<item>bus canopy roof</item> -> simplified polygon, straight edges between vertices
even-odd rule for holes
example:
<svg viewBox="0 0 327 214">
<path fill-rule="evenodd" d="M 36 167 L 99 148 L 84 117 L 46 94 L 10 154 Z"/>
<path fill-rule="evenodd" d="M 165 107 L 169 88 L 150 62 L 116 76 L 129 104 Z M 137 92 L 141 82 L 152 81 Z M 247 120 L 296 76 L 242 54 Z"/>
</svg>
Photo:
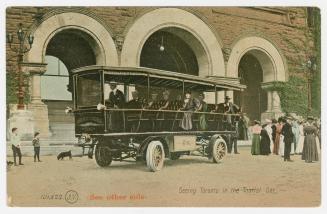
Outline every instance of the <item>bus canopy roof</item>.
<svg viewBox="0 0 327 214">
<path fill-rule="evenodd" d="M 102 66 L 95 65 L 91 66 L 87 66 L 79 68 L 72 70 L 72 74 L 83 74 L 92 72 L 97 71 L 103 71 L 105 75 L 105 82 L 113 80 L 120 83 L 131 85 L 147 85 L 149 79 L 151 86 L 164 87 L 181 88 L 184 82 L 185 89 L 194 90 L 203 90 L 207 91 L 224 90 L 242 90 L 246 88 L 246 86 L 239 83 L 239 79 L 230 77 L 211 76 L 203 77 L 157 69 L 141 67 L 118 67 Z"/>
</svg>

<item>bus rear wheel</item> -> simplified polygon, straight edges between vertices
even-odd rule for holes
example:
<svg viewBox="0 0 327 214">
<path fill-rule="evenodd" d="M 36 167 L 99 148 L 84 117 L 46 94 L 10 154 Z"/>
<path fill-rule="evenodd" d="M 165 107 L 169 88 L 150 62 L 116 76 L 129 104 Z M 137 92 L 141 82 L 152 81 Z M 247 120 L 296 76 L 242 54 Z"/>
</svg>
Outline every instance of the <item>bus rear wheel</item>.
<svg viewBox="0 0 327 214">
<path fill-rule="evenodd" d="M 103 146 L 105 145 L 97 144 L 95 150 L 95 159 L 97 164 L 102 167 L 106 167 L 110 165 L 112 161 L 112 156 L 110 150 L 111 149 L 107 146 Z"/>
<path fill-rule="evenodd" d="M 224 140 L 220 138 L 218 138 L 214 143 L 212 149 L 213 161 L 214 163 L 218 163 L 221 162 L 226 155 L 227 153 L 227 146 Z"/>
<path fill-rule="evenodd" d="M 161 142 L 159 141 L 154 141 L 150 142 L 147 148 L 146 155 L 146 159 L 147 167 L 153 172 L 161 170 L 163 166 L 164 162 L 165 154 L 163 146 Z"/>
</svg>

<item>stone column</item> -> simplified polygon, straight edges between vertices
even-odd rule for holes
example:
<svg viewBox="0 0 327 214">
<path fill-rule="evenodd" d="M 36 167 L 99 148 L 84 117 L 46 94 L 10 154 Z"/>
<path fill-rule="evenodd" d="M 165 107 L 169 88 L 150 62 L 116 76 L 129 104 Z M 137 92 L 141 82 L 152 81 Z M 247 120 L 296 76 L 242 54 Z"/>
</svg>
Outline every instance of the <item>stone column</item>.
<svg viewBox="0 0 327 214">
<path fill-rule="evenodd" d="M 280 98 L 277 91 L 273 91 L 271 92 L 272 96 L 272 109 L 270 109 L 274 112 L 282 112 L 281 108 L 280 99 Z"/>
<path fill-rule="evenodd" d="M 41 100 L 41 74 L 37 72 L 36 72 L 31 76 L 32 82 L 31 80 L 32 85 L 31 102 L 33 104 L 43 104 L 43 102 Z"/>
<path fill-rule="evenodd" d="M 280 102 L 280 98 L 276 89 L 273 82 L 270 83 L 266 83 L 262 84 L 262 88 L 267 91 L 267 110 L 263 113 L 261 115 L 261 121 L 263 121 L 266 119 L 270 119 L 274 118 L 276 119 L 279 117 L 284 115 L 284 113 L 282 111 Z"/>
<path fill-rule="evenodd" d="M 267 108 L 266 112 L 270 112 L 272 109 L 272 92 L 271 91 L 267 91 Z"/>
<path fill-rule="evenodd" d="M 42 63 L 25 63 L 24 68 L 25 70 L 31 74 L 31 102 L 28 106 L 28 109 L 33 113 L 34 119 L 34 130 L 40 132 L 40 137 L 45 138 L 49 137 L 51 134 L 49 130 L 49 126 L 48 111 L 47 105 L 44 104 L 41 99 L 41 76 L 46 70 L 46 64 Z"/>
</svg>

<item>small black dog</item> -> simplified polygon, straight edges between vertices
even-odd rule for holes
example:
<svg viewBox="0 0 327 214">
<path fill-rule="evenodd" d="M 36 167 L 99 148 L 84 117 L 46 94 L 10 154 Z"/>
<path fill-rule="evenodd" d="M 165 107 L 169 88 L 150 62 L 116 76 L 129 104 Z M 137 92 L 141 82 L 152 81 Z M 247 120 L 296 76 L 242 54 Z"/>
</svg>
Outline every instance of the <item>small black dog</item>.
<svg viewBox="0 0 327 214">
<path fill-rule="evenodd" d="M 6 161 L 7 163 L 7 168 L 6 166 L 7 170 L 8 171 L 9 171 L 11 167 L 14 163 L 15 162 L 10 161 Z"/>
<path fill-rule="evenodd" d="M 58 160 L 62 160 L 66 157 L 69 157 L 69 159 L 72 159 L 72 155 L 71 150 L 68 151 L 59 153 L 57 157 Z"/>
<path fill-rule="evenodd" d="M 11 161 L 7 161 L 7 166 L 10 166 L 14 164 L 15 163 Z"/>
</svg>

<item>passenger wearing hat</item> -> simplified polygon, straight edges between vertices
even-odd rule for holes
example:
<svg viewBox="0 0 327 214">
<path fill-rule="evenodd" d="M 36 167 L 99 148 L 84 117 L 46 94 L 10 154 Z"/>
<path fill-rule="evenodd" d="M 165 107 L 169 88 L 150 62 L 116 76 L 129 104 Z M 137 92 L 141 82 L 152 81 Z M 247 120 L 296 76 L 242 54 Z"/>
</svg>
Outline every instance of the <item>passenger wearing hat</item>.
<svg viewBox="0 0 327 214">
<path fill-rule="evenodd" d="M 139 92 L 136 90 L 132 92 L 132 100 L 131 100 L 127 103 L 127 107 L 130 109 L 142 109 L 143 105 L 142 107 L 142 102 L 139 97 Z"/>
<path fill-rule="evenodd" d="M 157 118 L 162 120 L 159 121 L 157 129 L 163 131 L 167 131 L 171 129 L 170 123 L 171 122 L 165 119 L 168 113 L 167 112 L 163 112 L 159 111 L 157 114 Z M 170 92 L 168 90 L 164 90 L 162 93 L 162 99 L 159 103 L 159 110 L 167 110 L 171 104 L 170 99 L 169 101 L 170 96 Z"/>
<path fill-rule="evenodd" d="M 123 108 L 124 104 L 125 104 L 125 100 L 124 93 L 118 89 L 117 88 L 117 82 L 113 81 L 110 81 L 109 84 L 111 91 L 109 95 L 109 107 L 112 108 Z"/>
<path fill-rule="evenodd" d="M 145 107 L 146 109 L 150 109 L 155 110 L 159 109 L 158 93 L 154 92 L 151 94 L 151 98 L 150 100 Z"/>
<path fill-rule="evenodd" d="M 111 91 L 109 95 L 109 108 L 120 109 L 124 107 L 125 101 L 125 97 L 123 92 L 118 89 L 117 88 L 117 82 L 113 81 L 112 80 L 109 84 Z M 109 111 L 109 130 L 114 131 L 120 131 L 123 129 L 123 125 L 122 121 L 124 120 L 123 116 L 123 112 L 119 111 Z"/>
<path fill-rule="evenodd" d="M 32 141 L 32 142 L 34 149 L 34 162 L 36 162 L 36 157 L 38 160 L 38 162 L 41 162 L 40 157 L 40 149 L 39 134 L 40 134 L 39 132 L 35 132 L 34 137 Z"/>
<path fill-rule="evenodd" d="M 160 101 L 159 110 L 164 110 L 168 109 L 168 107 L 170 103 L 169 99 L 170 93 L 168 90 L 164 90 L 162 94 L 163 95 L 162 98 L 164 98 Z"/>
<path fill-rule="evenodd" d="M 311 163 L 314 161 L 318 161 L 319 159 L 318 154 L 318 150 L 316 140 L 317 132 L 317 128 L 314 124 L 314 118 L 311 116 L 310 115 L 307 119 L 308 123 L 304 128 L 304 136 L 305 134 L 303 150 L 302 155 L 302 160 L 305 160 L 306 163 Z"/>
<path fill-rule="evenodd" d="M 22 156 L 20 147 L 21 141 L 20 135 L 18 134 L 18 130 L 16 127 L 12 128 L 11 139 L 11 141 L 12 146 L 14 161 L 14 165 L 17 166 L 16 157 L 17 155 L 19 159 L 19 165 L 25 165 L 22 162 Z"/>
<path fill-rule="evenodd" d="M 284 136 L 284 161 L 293 162 L 290 158 L 291 148 L 293 141 L 294 136 L 292 131 L 292 127 L 290 123 L 290 122 L 292 118 L 290 117 L 286 117 L 283 122 L 284 123 L 281 134 Z"/>
<path fill-rule="evenodd" d="M 198 97 L 199 104 L 196 110 L 196 111 L 201 112 L 207 112 L 208 106 L 206 102 L 204 101 L 205 97 L 205 94 L 202 92 L 201 92 Z M 207 121 L 206 114 L 200 114 L 198 118 L 199 122 L 198 123 L 198 129 L 203 131 L 207 130 L 208 126 Z"/>
<path fill-rule="evenodd" d="M 127 104 L 127 108 L 132 109 L 142 109 L 143 107 L 143 103 L 141 99 L 139 98 L 139 94 L 137 90 L 136 90 L 132 92 L 132 98 Z M 127 131 L 129 131 L 133 132 L 137 131 L 138 125 L 139 122 L 137 120 L 131 121 L 125 125 L 127 125 Z M 136 116 L 138 119 L 139 117 L 140 111 L 127 111 L 129 112 L 125 112 L 128 114 L 127 119 L 128 117 L 128 116 L 133 115 L 134 118 Z"/>
<path fill-rule="evenodd" d="M 226 114 L 223 118 L 223 129 L 226 130 L 231 130 L 233 124 L 232 124 L 235 120 L 235 116 L 228 115 L 231 114 L 235 114 L 239 112 L 240 110 L 240 108 L 236 105 L 229 101 L 232 99 L 227 95 L 226 97 L 225 95 L 225 99 L 224 103 L 222 103 L 218 104 L 216 112 Z"/>
<path fill-rule="evenodd" d="M 192 130 L 193 128 L 193 122 L 192 117 L 193 113 L 196 109 L 197 105 L 196 101 L 193 97 L 192 99 L 192 95 L 190 91 L 188 91 L 185 93 L 185 97 L 183 107 L 179 110 L 185 111 L 187 112 L 184 112 L 182 120 L 180 122 L 179 127 L 186 131 L 188 130 Z"/>
</svg>

